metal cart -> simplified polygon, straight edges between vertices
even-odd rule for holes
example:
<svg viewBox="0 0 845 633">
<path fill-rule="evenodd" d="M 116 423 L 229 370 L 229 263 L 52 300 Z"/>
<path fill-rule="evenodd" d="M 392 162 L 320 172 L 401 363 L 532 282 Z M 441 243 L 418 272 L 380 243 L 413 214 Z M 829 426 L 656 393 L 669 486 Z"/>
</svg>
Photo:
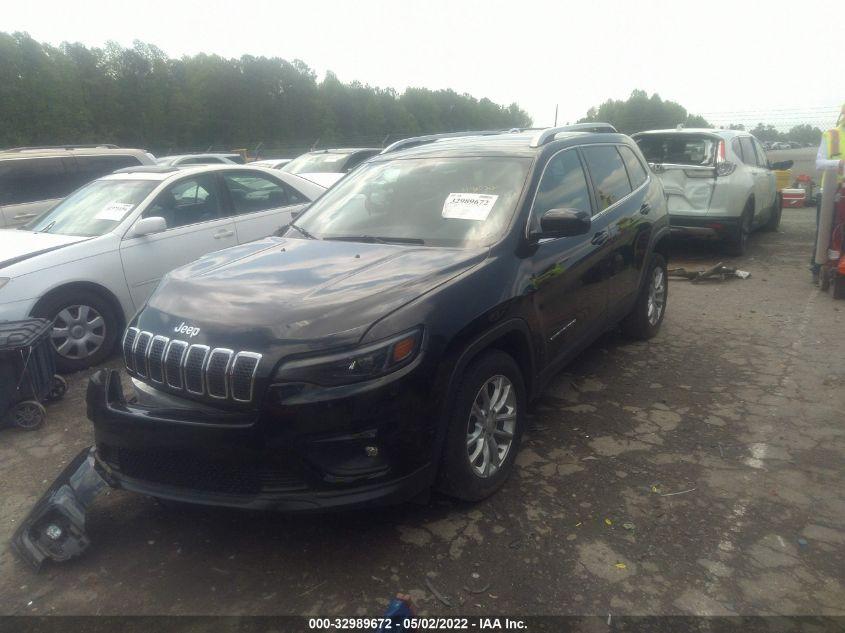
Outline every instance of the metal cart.
<svg viewBox="0 0 845 633">
<path fill-rule="evenodd" d="M 66 380 L 55 373 L 55 353 L 50 337 L 53 323 L 44 319 L 29 319 L 21 321 L 0 322 L 0 423 L 28 430 L 35 430 L 42 425 L 46 417 L 46 411 L 41 402 L 57 400 L 64 396 L 67 389 Z"/>
</svg>

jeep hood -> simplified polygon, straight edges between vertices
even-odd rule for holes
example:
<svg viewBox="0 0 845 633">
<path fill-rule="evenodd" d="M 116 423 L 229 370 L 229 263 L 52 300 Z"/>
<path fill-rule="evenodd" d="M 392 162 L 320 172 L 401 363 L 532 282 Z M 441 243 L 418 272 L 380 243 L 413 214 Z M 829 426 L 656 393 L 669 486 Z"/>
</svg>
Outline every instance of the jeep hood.
<svg viewBox="0 0 845 633">
<path fill-rule="evenodd" d="M 173 328 L 183 323 L 200 329 L 200 335 L 191 338 L 191 342 L 231 346 L 237 349 L 254 349 L 273 344 L 304 343 L 309 347 L 323 347 L 355 343 L 378 320 L 480 262 L 487 256 L 488 249 L 457 249 L 274 237 L 215 253 L 174 271 L 164 278 L 140 315 L 139 327 L 173 336 Z"/>
</svg>

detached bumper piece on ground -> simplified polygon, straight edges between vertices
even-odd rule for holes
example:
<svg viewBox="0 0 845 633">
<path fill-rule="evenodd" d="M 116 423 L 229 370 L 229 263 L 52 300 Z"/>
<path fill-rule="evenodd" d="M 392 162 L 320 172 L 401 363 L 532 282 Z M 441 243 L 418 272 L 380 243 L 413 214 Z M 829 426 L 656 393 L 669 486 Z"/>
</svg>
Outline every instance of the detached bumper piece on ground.
<svg viewBox="0 0 845 633">
<path fill-rule="evenodd" d="M 43 318 L 0 323 L 0 422 L 26 430 L 35 430 L 42 425 L 46 417 L 46 411 L 41 402 L 60 399 L 65 393 L 67 386 L 63 378 L 55 374 L 55 355 L 50 339 L 52 324 Z"/>
</svg>

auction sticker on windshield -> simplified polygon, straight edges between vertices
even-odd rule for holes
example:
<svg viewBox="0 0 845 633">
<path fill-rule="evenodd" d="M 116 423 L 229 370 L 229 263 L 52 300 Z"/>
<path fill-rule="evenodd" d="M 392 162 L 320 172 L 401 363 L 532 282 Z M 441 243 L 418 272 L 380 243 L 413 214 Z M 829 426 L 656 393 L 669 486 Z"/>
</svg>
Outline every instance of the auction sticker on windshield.
<svg viewBox="0 0 845 633">
<path fill-rule="evenodd" d="M 442 211 L 442 217 L 447 218 L 480 221 L 485 221 L 499 196 L 497 195 L 468 193 L 450 193 L 445 200 Z"/>
<path fill-rule="evenodd" d="M 103 208 L 95 217 L 96 220 L 102 220 L 121 221 L 128 211 L 129 211 L 135 206 L 130 203 L 110 203 Z"/>
</svg>

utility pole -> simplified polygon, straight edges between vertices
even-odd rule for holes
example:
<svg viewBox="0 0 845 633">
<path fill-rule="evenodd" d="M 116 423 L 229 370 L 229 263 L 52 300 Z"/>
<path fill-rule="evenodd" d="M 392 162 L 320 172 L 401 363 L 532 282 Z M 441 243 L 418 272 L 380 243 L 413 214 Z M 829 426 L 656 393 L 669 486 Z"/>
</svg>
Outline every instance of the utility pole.
<svg viewBox="0 0 845 633">
<path fill-rule="evenodd" d="M 558 105 L 560 104 L 556 104 L 555 108 L 554 127 L 557 127 L 558 115 Z"/>
</svg>

